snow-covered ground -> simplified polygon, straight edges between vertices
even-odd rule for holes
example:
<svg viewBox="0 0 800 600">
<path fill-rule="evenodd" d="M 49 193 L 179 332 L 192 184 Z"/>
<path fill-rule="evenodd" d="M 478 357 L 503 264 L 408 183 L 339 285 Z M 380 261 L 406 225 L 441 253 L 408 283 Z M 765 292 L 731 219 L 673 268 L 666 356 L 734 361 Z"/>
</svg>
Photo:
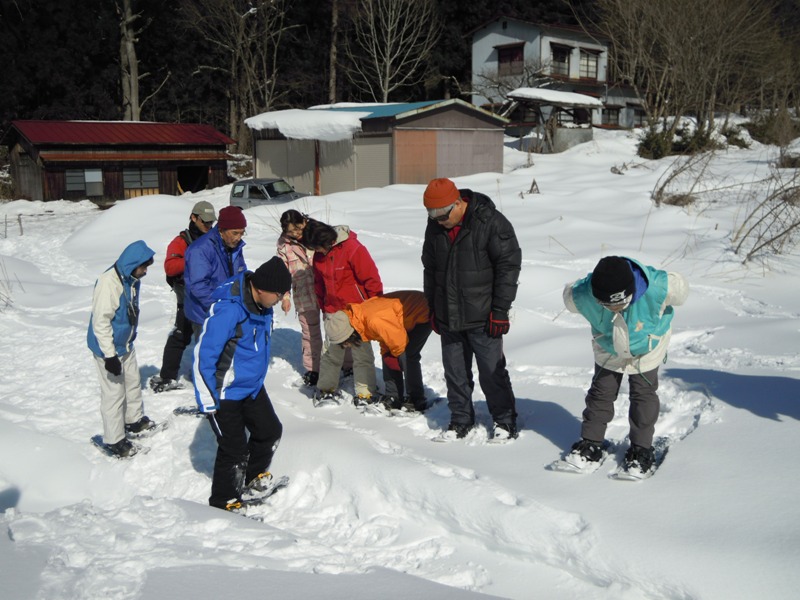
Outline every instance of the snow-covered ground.
<svg viewBox="0 0 800 600">
<path fill-rule="evenodd" d="M 518 404 L 521 438 L 509 445 L 486 444 L 490 420 L 481 391 L 475 390 L 479 429 L 467 443 L 438 444 L 430 441 L 450 421 L 446 403 L 440 400 L 423 416 L 411 419 L 364 416 L 350 406 L 314 410 L 309 397 L 291 385 L 301 371 L 299 323 L 293 314 L 277 316 L 267 389 L 284 425 L 284 436 L 271 470 L 291 476 L 291 485 L 270 500 L 261 523 L 206 506 L 216 444 L 203 419 L 173 416 L 172 409 L 193 403 L 192 387 L 155 396 L 143 383 L 158 370 L 175 305 L 161 269 L 167 243 L 187 224 L 189 211 L 199 198 L 224 207 L 229 187 L 181 197 L 143 197 L 100 211 L 88 202 L 11 202 L 0 205 L 0 298 L 11 298 L 0 313 L 0 506 L 6 535 L 0 536 L 0 599 L 154 599 L 235 597 L 301 599 L 477 598 L 485 595 L 521 599 L 777 599 L 798 597 L 800 548 L 800 475 L 793 465 L 800 428 L 798 254 L 745 266 L 730 250 L 730 236 L 746 209 L 737 193 L 713 195 L 713 201 L 685 208 L 653 206 L 649 194 L 672 160 L 648 161 L 635 157 L 633 133 L 595 131 L 595 140 L 558 155 L 529 157 L 507 148 L 505 173 L 457 178 L 457 185 L 487 193 L 514 224 L 523 250 L 523 267 L 506 352 Z M 639 484 L 608 479 L 627 446 L 626 383 L 607 436 L 621 447 L 598 472 L 585 476 L 556 473 L 545 468 L 578 438 L 583 399 L 593 369 L 588 327 L 579 317 L 562 311 L 562 285 L 588 273 L 601 256 L 620 253 L 685 275 L 693 288 L 687 304 L 677 310 L 669 358 L 660 375 L 662 410 L 656 433 L 672 441 L 667 459 L 654 477 Z M 101 430 L 98 382 L 85 338 L 94 281 L 130 241 L 143 238 L 158 254 L 142 286 L 142 315 L 137 346 L 147 414 L 170 428 L 147 440 L 151 452 L 127 461 L 109 460 L 87 442 Z M 387 291 L 422 287 L 420 255 L 426 216 L 421 201 L 424 185 L 398 185 L 298 200 L 292 204 L 247 210 L 246 261 L 252 269 L 274 254 L 280 212 L 293 206 L 331 224 L 349 224 L 376 259 Z M 755 143 L 751 150 L 732 148 L 717 155 L 704 175 L 709 185 L 758 178 L 778 151 Z M 431 399 L 445 396 L 439 340 L 433 335 L 424 351 L 424 372 Z M 534 178 L 541 193 L 528 195 Z"/>
</svg>

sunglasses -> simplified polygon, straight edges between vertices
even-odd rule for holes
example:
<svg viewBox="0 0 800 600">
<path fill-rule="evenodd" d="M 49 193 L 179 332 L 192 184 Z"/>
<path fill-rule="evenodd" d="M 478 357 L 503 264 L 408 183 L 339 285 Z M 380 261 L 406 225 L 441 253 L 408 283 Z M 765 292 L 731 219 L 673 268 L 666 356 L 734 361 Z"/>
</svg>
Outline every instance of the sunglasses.
<svg viewBox="0 0 800 600">
<path fill-rule="evenodd" d="M 437 216 L 432 216 L 434 215 L 430 214 L 443 209 L 432 209 L 428 211 L 428 215 L 430 220 L 441 223 L 447 221 L 449 218 L 451 213 L 455 206 L 455 202 L 447 208 L 446 212 Z"/>
<path fill-rule="evenodd" d="M 620 308 L 624 308 L 628 306 L 631 302 L 632 298 L 632 294 L 627 296 L 621 300 L 610 302 L 604 302 L 598 301 L 599 304 L 605 308 L 609 309 Z"/>
</svg>

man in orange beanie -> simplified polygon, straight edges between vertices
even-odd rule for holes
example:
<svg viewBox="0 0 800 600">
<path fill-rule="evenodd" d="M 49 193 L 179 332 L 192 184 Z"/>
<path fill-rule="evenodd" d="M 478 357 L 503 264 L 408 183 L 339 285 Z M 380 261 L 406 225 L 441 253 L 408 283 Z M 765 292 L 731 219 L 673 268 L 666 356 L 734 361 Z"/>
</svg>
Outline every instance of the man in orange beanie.
<svg viewBox="0 0 800 600">
<path fill-rule="evenodd" d="M 443 441 L 465 437 L 474 426 L 475 416 L 472 400 L 473 380 L 472 367 L 473 357 L 477 363 L 480 384 L 494 422 L 493 438 L 499 442 L 517 438 L 515 398 L 506 366 L 502 337 L 510 330 L 509 311 L 515 298 L 521 266 L 521 251 L 512 225 L 487 196 L 468 189 L 458 189 L 450 179 L 433 179 L 426 188 L 423 198 L 428 217 L 423 246 L 424 290 L 430 309 L 432 329 L 441 335 L 442 352 L 451 422 L 441 437 Z"/>
</svg>

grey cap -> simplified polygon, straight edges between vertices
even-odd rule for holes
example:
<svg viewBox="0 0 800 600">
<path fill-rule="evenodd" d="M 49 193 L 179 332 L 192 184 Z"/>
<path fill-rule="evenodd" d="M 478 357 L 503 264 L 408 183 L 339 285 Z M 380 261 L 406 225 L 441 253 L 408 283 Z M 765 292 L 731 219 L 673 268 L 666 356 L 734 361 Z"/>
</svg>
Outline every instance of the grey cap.
<svg viewBox="0 0 800 600">
<path fill-rule="evenodd" d="M 200 201 L 195 204 L 192 210 L 192 214 L 199 216 L 203 221 L 207 222 L 216 221 L 217 219 L 214 207 L 209 201 Z"/>
<path fill-rule="evenodd" d="M 347 340 L 353 334 L 354 330 L 345 312 L 343 311 L 338 311 L 324 318 L 324 327 L 330 343 L 335 344 L 339 344 Z"/>
</svg>

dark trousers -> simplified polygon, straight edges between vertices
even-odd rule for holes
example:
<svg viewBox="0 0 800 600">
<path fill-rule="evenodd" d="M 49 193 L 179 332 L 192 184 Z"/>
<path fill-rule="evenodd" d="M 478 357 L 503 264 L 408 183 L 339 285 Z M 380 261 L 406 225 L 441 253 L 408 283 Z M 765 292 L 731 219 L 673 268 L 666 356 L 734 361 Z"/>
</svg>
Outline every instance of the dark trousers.
<svg viewBox="0 0 800 600">
<path fill-rule="evenodd" d="M 658 368 L 648 372 L 629 375 L 630 406 L 629 411 L 630 439 L 632 444 L 648 448 L 652 445 L 656 421 L 659 415 L 660 405 L 658 394 Z M 618 396 L 623 374 L 605 369 L 596 364 L 594 377 L 586 398 L 586 407 L 583 413 L 581 436 L 585 439 L 600 442 L 604 440 L 607 425 L 614 418 L 614 403 Z"/>
<path fill-rule="evenodd" d="M 515 398 L 506 365 L 502 338 L 490 338 L 482 328 L 456 332 L 441 328 L 442 357 L 447 388 L 448 405 L 451 412 L 451 423 L 473 425 L 475 418 L 472 397 L 474 386 L 472 370 L 473 356 L 477 364 L 480 386 L 486 398 L 488 409 L 495 423 L 516 424 Z"/>
<path fill-rule="evenodd" d="M 405 352 L 405 359 L 401 363 L 402 371 L 389 368 L 384 362 L 382 366 L 383 370 L 383 379 L 386 394 L 402 400 L 407 393 L 410 401 L 418 408 L 425 405 L 425 396 L 421 365 L 421 351 L 431 333 L 431 323 L 425 322 L 414 327 L 408 334 L 409 339 Z"/>
<path fill-rule="evenodd" d="M 216 413 L 209 415 L 208 419 L 217 438 L 218 447 L 214 469 L 209 505 L 224 508 L 228 501 L 235 498 L 240 499 L 244 486 L 259 474 L 267 471 L 282 436 L 282 425 L 274 409 L 263 385 L 257 395 L 240 401 L 222 400 Z"/>
<path fill-rule="evenodd" d="M 192 322 L 185 317 L 183 303 L 178 303 L 174 327 L 168 337 L 163 351 L 162 366 L 160 372 L 160 376 L 162 380 L 177 380 L 183 353 L 192 341 L 193 333 L 193 329 Z"/>
</svg>

